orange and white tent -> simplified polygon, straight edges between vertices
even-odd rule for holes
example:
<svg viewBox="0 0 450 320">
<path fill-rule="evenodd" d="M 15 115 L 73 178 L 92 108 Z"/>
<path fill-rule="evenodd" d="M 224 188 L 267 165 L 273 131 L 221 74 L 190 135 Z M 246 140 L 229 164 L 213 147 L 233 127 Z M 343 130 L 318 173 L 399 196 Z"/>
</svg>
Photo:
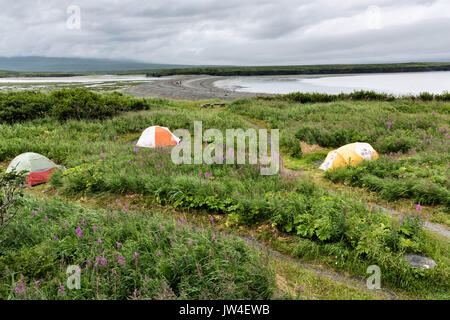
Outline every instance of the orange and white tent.
<svg viewBox="0 0 450 320">
<path fill-rule="evenodd" d="M 343 166 L 351 165 L 354 166 L 365 160 L 373 160 L 378 159 L 379 156 L 375 149 L 368 143 L 363 143 L 358 142 L 354 143 L 348 144 L 329 152 L 325 160 L 319 168 L 325 171 L 328 170 Z"/>
<path fill-rule="evenodd" d="M 154 148 L 156 147 L 177 145 L 179 143 L 180 139 L 173 134 L 168 128 L 159 126 L 153 126 L 144 130 L 136 145 L 140 147 Z"/>
</svg>

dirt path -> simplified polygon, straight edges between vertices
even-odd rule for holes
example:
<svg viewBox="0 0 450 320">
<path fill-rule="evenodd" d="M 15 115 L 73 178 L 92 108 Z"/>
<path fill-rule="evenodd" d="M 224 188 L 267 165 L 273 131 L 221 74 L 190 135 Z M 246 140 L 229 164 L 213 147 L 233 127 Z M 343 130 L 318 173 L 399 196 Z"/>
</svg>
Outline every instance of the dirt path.
<svg viewBox="0 0 450 320">
<path fill-rule="evenodd" d="M 427 229 L 437 233 L 445 237 L 450 238 L 450 232 L 445 226 L 425 221 L 424 226 Z M 376 204 L 377 205 L 370 206 L 366 206 L 370 208 L 373 207 L 381 209 L 382 211 L 391 215 L 400 215 L 404 216 L 405 214 L 401 213 L 401 212 L 384 207 Z"/>
<path fill-rule="evenodd" d="M 138 97 L 160 97 L 178 100 L 199 100 L 216 99 L 228 101 L 238 98 L 246 98 L 256 96 L 270 96 L 269 94 L 259 93 L 249 93 L 225 90 L 214 86 L 214 81 L 225 79 L 228 77 L 212 76 L 205 76 L 181 76 L 165 77 L 157 80 L 151 81 L 125 89 L 124 92 Z"/>
<path fill-rule="evenodd" d="M 344 285 L 356 288 L 363 291 L 377 295 L 385 299 L 400 299 L 400 297 L 395 293 L 384 288 L 375 291 L 367 288 L 366 281 L 363 277 L 352 277 L 315 264 L 312 264 L 292 257 L 267 247 L 266 245 L 252 238 L 243 236 L 238 236 L 242 239 L 251 247 L 259 250 L 268 252 L 272 258 L 284 262 L 297 265 L 301 268 L 308 270 L 316 274 L 320 278 L 325 278 Z M 224 233 L 226 235 L 230 234 Z"/>
</svg>

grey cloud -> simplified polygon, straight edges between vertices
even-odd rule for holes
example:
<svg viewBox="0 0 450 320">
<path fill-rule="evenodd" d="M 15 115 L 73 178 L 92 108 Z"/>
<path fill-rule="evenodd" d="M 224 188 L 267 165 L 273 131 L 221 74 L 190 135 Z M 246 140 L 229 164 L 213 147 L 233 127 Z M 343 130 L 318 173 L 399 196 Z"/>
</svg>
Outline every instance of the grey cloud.
<svg viewBox="0 0 450 320">
<path fill-rule="evenodd" d="M 253 65 L 272 64 L 346 63 L 446 59 L 450 59 L 450 3 L 446 0 L 425 1 L 421 0 L 284 0 L 278 1 L 258 0 L 208 0 L 94 1 L 82 0 L 14 1 L 0 0 L 0 56 L 32 55 L 101 58 L 123 58 L 151 62 L 186 64 L 248 64 Z M 66 26 L 68 5 L 78 5 L 81 9 L 81 30 L 69 30 Z M 379 29 L 373 30 L 365 26 L 367 9 L 373 5 L 378 6 L 383 24 Z"/>
</svg>

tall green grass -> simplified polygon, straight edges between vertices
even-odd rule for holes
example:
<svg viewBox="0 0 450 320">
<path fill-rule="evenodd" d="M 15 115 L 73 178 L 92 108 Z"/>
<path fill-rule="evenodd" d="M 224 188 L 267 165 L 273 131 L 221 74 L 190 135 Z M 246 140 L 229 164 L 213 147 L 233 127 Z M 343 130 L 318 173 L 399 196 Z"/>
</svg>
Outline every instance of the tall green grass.
<svg viewBox="0 0 450 320">
<path fill-rule="evenodd" d="M 216 235 L 212 229 L 198 229 L 183 221 L 178 221 L 149 212 L 135 211 L 124 212 L 119 203 L 113 203 L 107 211 L 88 209 L 59 200 L 38 200 L 32 197 L 26 197 L 18 216 L 1 237 L 3 242 L 0 251 L 0 298 L 5 299 L 267 299 L 271 297 L 274 287 L 274 276 L 265 257 L 249 249 L 241 239 Z M 80 266 L 81 289 L 70 289 L 67 285 L 68 275 L 65 270 L 71 265 Z"/>
</svg>

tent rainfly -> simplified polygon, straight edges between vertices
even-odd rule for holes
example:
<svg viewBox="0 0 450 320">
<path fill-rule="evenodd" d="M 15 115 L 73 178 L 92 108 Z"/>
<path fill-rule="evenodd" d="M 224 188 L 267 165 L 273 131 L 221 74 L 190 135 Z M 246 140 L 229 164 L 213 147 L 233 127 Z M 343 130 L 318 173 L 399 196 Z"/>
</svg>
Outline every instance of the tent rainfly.
<svg viewBox="0 0 450 320">
<path fill-rule="evenodd" d="M 173 134 L 168 128 L 159 126 L 153 126 L 144 130 L 139 139 L 136 145 L 140 147 L 154 148 L 156 147 L 177 145 L 181 140 Z"/>
<path fill-rule="evenodd" d="M 35 185 L 49 181 L 51 174 L 55 168 L 65 168 L 57 165 L 46 157 L 36 153 L 28 152 L 29 153 L 24 153 L 18 156 L 12 160 L 7 169 L 6 172 L 10 172 L 14 169 L 19 172 L 22 171 L 28 171 L 28 176 L 26 180 L 29 186 Z"/>
<path fill-rule="evenodd" d="M 357 142 L 355 143 L 347 144 L 335 150 L 329 152 L 326 158 L 319 168 L 325 171 L 339 167 L 344 166 L 350 165 L 354 166 L 358 164 L 364 160 L 373 160 L 378 159 L 379 156 L 375 149 L 368 143 L 363 143 Z"/>
</svg>

